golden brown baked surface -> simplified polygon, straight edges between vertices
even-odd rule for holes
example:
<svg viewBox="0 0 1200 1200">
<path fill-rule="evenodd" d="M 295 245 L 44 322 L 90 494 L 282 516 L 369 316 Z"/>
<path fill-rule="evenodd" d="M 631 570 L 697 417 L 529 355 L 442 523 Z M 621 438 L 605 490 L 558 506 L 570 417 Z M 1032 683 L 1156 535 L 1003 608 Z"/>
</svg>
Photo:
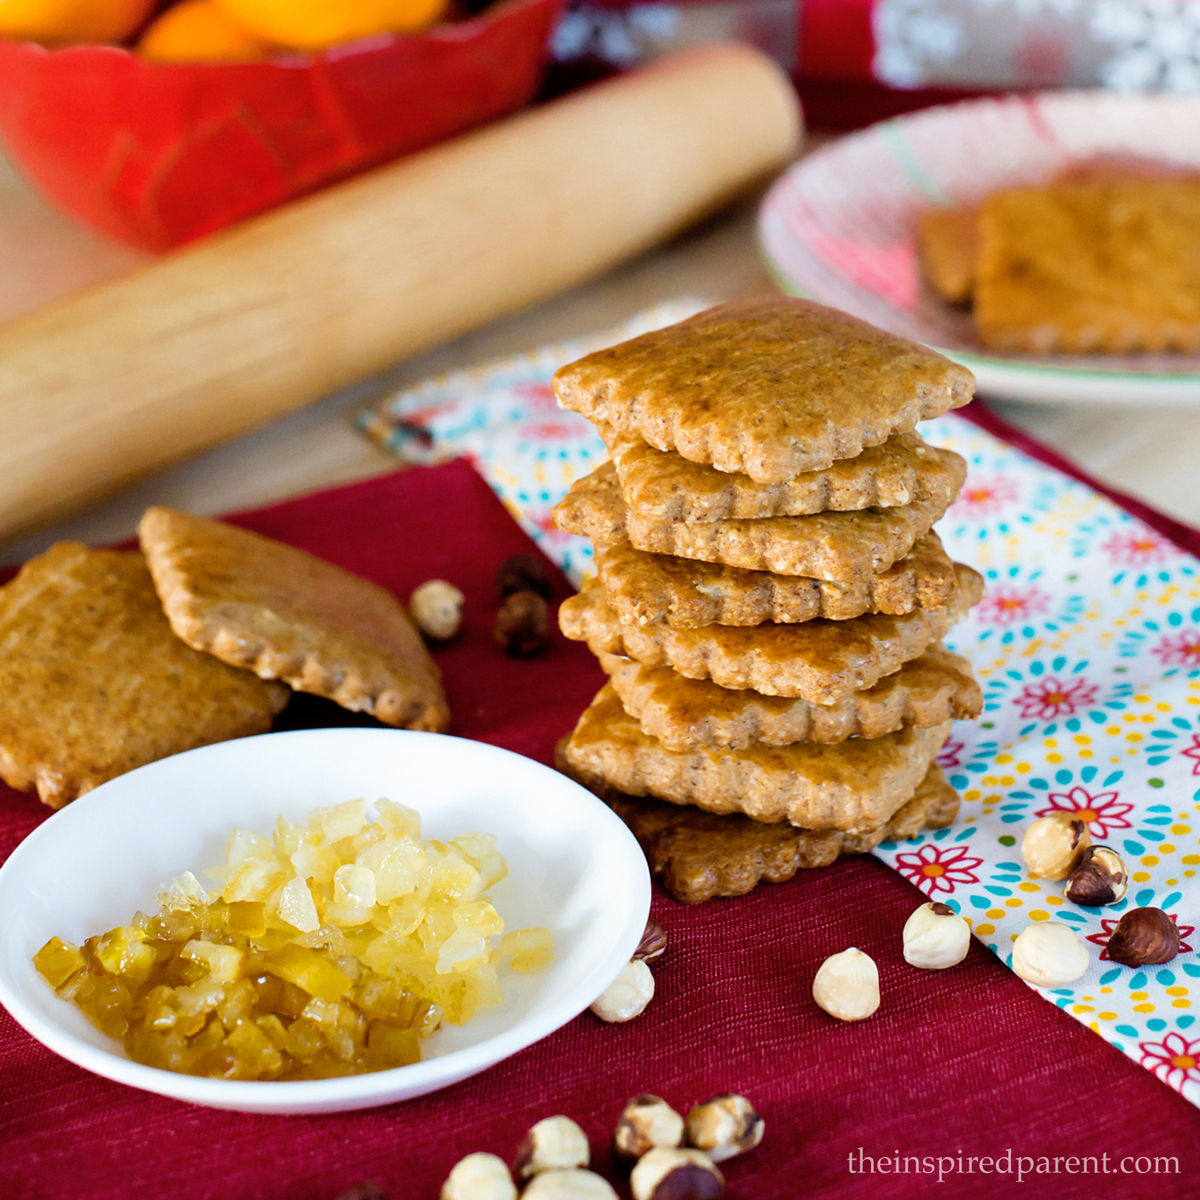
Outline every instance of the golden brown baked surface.
<svg viewBox="0 0 1200 1200">
<path fill-rule="evenodd" d="M 349 709 L 370 713 L 386 724 L 422 730 L 445 731 L 450 717 L 438 670 L 400 602 L 382 587 L 293 547 L 230 525 L 165 508 L 150 508 L 139 525 L 139 536 L 172 630 L 189 645 L 265 678 L 280 679 L 298 690 L 324 696 Z"/>
<path fill-rule="evenodd" d="M 937 766 L 932 767 L 910 798 L 877 830 L 863 834 L 803 830 L 787 824 L 764 824 L 739 814 L 719 815 L 693 807 L 628 796 L 598 784 L 591 789 L 623 819 L 642 846 L 653 876 L 674 900 L 690 905 L 718 897 L 744 895 L 763 882 L 785 882 L 799 871 L 828 865 L 842 854 L 866 853 L 882 842 L 909 838 L 924 828 L 942 828 L 955 818 L 960 799 Z M 559 754 L 558 769 L 572 773 Z"/>
<path fill-rule="evenodd" d="M 806 473 L 781 483 L 756 483 L 748 475 L 724 473 L 704 464 L 693 463 L 674 452 L 660 451 L 639 438 L 601 427 L 628 507 L 639 521 L 661 525 L 668 522 L 752 519 L 906 505 L 937 486 L 931 481 L 948 470 L 956 472 L 961 482 L 965 468 L 955 453 L 930 446 L 915 432 L 895 434 L 879 446 L 870 447 L 853 459 L 839 460 L 824 470 Z"/>
<path fill-rule="evenodd" d="M 720 471 L 745 473 L 758 482 L 783 482 L 805 472 L 822 470 L 925 420 L 970 402 L 974 384 L 970 372 L 930 350 L 885 333 L 857 319 L 809 301 L 767 295 L 721 305 L 675 325 L 591 354 L 558 370 L 553 383 L 561 406 L 695 462 L 710 463 Z"/>
<path fill-rule="evenodd" d="M 910 728 L 874 739 L 853 739 L 833 745 L 802 743 L 780 747 L 753 746 L 734 752 L 717 749 L 671 751 L 649 735 L 626 713 L 611 684 L 606 684 L 579 720 L 562 753 L 572 775 L 589 785 L 607 786 L 630 796 L 649 796 L 718 813 L 741 813 L 763 823 L 786 822 L 810 830 L 832 829 L 860 833 L 876 830 L 912 795 L 934 761 L 949 732 L 950 722 L 926 729 Z"/>
<path fill-rule="evenodd" d="M 751 690 L 728 690 L 710 681 L 689 679 L 665 667 L 651 667 L 625 656 L 601 655 L 599 659 L 626 711 L 669 750 L 702 749 L 709 746 L 735 750 L 754 745 L 787 745 L 802 741 L 834 745 L 851 737 L 875 738 L 911 725 L 927 728 L 950 720 L 976 717 L 982 709 L 982 691 L 971 675 L 969 663 L 939 644 L 933 646 L 869 688 L 826 707 L 795 698 L 766 696 Z"/>
<path fill-rule="evenodd" d="M 975 294 L 975 317 L 980 336 L 988 346 L 999 349 L 1050 352 L 1196 351 L 1200 344 L 1200 179 L 1124 178 L 1061 182 L 995 193 L 982 204 L 980 219 L 980 247 Z"/>
<path fill-rule="evenodd" d="M 952 604 L 940 609 L 916 609 L 904 615 L 868 614 L 849 621 L 834 622 L 821 619 L 794 625 L 766 624 L 750 627 L 711 625 L 693 629 L 674 629 L 668 626 L 625 626 L 617 620 L 597 583 L 560 605 L 559 626 L 569 639 L 586 642 L 594 654 L 624 654 L 650 666 L 666 666 L 693 679 L 710 679 L 725 689 L 750 689 L 766 695 L 797 697 L 826 706 L 871 686 L 935 644 L 982 594 L 982 580 L 972 569 L 958 565 L 959 591 Z"/>
<path fill-rule="evenodd" d="M 965 464 L 957 455 L 944 469 L 923 479 L 915 499 L 900 507 L 745 520 L 721 520 L 667 523 L 644 520 L 627 507 L 612 461 L 573 483 L 566 497 L 555 506 L 554 519 L 559 529 L 589 537 L 598 544 L 627 541 L 640 550 L 755 570 L 856 584 L 884 571 L 906 555 L 944 513 L 956 497 L 965 476 Z"/>
<path fill-rule="evenodd" d="M 290 694 L 281 684 L 265 682 L 186 645 L 171 632 L 142 555 L 94 549 L 64 541 L 29 562 L 0 593 L 0 775 L 12 788 L 37 790 L 43 802 L 56 809 L 102 783 L 146 763 L 195 747 L 267 731 Z"/>
</svg>

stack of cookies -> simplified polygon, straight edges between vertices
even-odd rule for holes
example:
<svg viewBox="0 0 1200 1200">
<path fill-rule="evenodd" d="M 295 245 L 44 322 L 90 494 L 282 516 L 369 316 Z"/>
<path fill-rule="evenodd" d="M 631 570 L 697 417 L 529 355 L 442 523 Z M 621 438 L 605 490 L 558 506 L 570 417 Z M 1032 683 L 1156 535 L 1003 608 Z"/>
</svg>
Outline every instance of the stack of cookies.
<svg viewBox="0 0 1200 1200">
<path fill-rule="evenodd" d="M 581 359 L 557 372 L 554 386 L 561 404 L 596 423 L 612 459 L 574 486 L 555 511 L 559 528 L 593 539 L 598 578 L 560 609 L 562 631 L 594 652 L 610 678 L 559 750 L 560 767 L 608 801 L 636 833 L 666 890 L 688 903 L 753 887 L 952 819 L 959 802 L 934 763 L 954 719 L 978 715 L 982 699 L 967 662 L 941 645 L 941 638 L 983 594 L 979 575 L 950 560 L 932 529 L 963 486 L 966 465 L 957 454 L 929 446 L 913 431 L 917 423 L 968 403 L 974 384 L 969 372 L 933 352 L 812 302 L 770 297 L 732 303 Z"/>
</svg>

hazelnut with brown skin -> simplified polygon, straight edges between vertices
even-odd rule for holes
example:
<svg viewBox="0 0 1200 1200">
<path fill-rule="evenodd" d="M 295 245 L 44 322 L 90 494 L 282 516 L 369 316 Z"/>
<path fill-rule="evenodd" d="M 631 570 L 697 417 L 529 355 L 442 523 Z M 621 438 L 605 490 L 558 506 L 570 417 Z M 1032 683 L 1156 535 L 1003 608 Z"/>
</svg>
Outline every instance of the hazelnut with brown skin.
<svg viewBox="0 0 1200 1200">
<path fill-rule="evenodd" d="M 1078 865 L 1091 842 L 1087 824 L 1083 819 L 1066 812 L 1056 812 L 1034 821 L 1026 831 L 1022 843 L 1021 851 L 1031 877 L 1056 881 L 1066 879 Z"/>
<path fill-rule="evenodd" d="M 689 1145 L 706 1153 L 713 1162 L 718 1163 L 754 1149 L 761 1142 L 764 1131 L 764 1121 L 745 1097 L 735 1094 L 722 1094 L 694 1107 L 686 1118 L 686 1134 Z"/>
<path fill-rule="evenodd" d="M 551 586 L 544 564 L 531 554 L 518 553 L 509 557 L 498 567 L 495 578 L 497 588 L 502 599 L 512 593 L 525 590 L 533 591 L 548 601 L 551 596 Z"/>
<path fill-rule="evenodd" d="M 614 1134 L 613 1147 L 615 1157 L 626 1163 L 634 1162 L 655 1148 L 677 1148 L 683 1143 L 685 1128 L 684 1118 L 659 1097 L 645 1094 L 631 1098 L 622 1112 Z"/>
<path fill-rule="evenodd" d="M 1118 903 L 1126 894 L 1128 883 L 1128 873 L 1121 857 L 1108 846 L 1091 846 L 1085 852 L 1079 864 L 1069 877 L 1064 893 L 1067 899 L 1082 906 L 1095 907 Z"/>
<path fill-rule="evenodd" d="M 497 615 L 494 634 L 497 643 L 510 658 L 530 658 L 544 652 L 549 644 L 549 615 L 546 600 L 532 590 L 519 590 L 511 593 L 505 598 Z"/>
<path fill-rule="evenodd" d="M 664 954 L 667 947 L 667 936 L 662 926 L 655 920 L 649 918 L 639 944 L 632 955 L 632 959 L 647 962 L 654 962 Z"/>
<path fill-rule="evenodd" d="M 644 1155 L 634 1168 L 630 1178 L 631 1190 L 634 1200 L 716 1200 L 724 1193 L 724 1180 L 720 1171 L 703 1152 L 693 1149 L 656 1148 Z"/>
<path fill-rule="evenodd" d="M 1178 954 L 1180 947 L 1180 935 L 1175 922 L 1161 909 L 1154 907 L 1143 907 L 1129 910 L 1120 919 L 1110 938 L 1106 949 L 1109 959 L 1133 967 L 1163 964 L 1170 961 Z"/>
</svg>

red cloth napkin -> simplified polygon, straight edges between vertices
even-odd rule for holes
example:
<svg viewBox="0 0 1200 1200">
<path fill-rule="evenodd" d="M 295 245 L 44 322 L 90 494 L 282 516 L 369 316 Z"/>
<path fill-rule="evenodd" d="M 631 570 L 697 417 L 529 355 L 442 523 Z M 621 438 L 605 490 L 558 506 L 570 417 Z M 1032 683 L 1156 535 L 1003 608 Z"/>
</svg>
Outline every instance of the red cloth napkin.
<svg viewBox="0 0 1200 1200">
<path fill-rule="evenodd" d="M 557 1112 L 572 1115 L 590 1135 L 597 1167 L 615 1179 L 606 1147 L 619 1110 L 634 1093 L 652 1091 L 682 1109 L 719 1091 L 743 1091 L 766 1119 L 766 1140 L 752 1155 L 725 1164 L 730 1197 L 783 1200 L 799 1197 L 1011 1196 L 1019 1158 L 1044 1159 L 1054 1174 L 1029 1173 L 1016 1194 L 1028 1197 L 1177 1197 L 1197 1194 L 1200 1113 L 1138 1066 L 1031 991 L 980 945 L 961 966 L 944 973 L 916 971 L 902 962 L 899 929 L 924 895 L 875 859 L 865 856 L 732 900 L 688 908 L 657 895 L 653 906 L 671 941 L 656 970 L 658 994 L 642 1018 L 610 1027 L 586 1013 L 553 1036 L 473 1079 L 421 1099 L 361 1113 L 285 1118 L 214 1112 L 134 1091 L 87 1074 L 39 1046 L 0 1010 L 0 1197 L 27 1200 L 333 1200 L 355 1183 L 373 1178 L 393 1200 L 433 1198 L 456 1159 L 478 1149 L 510 1158 L 530 1123 Z M 438 653 L 459 732 L 545 760 L 603 679 L 587 651 L 557 637 L 544 659 L 508 661 L 491 642 L 494 567 L 510 553 L 535 551 L 478 475 L 458 462 L 396 474 L 234 518 L 236 523 L 293 543 L 376 580 L 403 596 L 428 577 L 447 577 L 466 593 L 468 615 L 463 639 Z M 879 963 L 884 1004 L 866 1023 L 842 1025 L 815 1008 L 809 987 L 820 960 L 850 944 L 860 946 Z M 0 788 L 0 854 L 4 855 L 47 814 L 35 798 Z M 282 726 L 349 723 L 356 717 L 302 696 L 283 714 Z M 943 1173 L 869 1173 L 860 1168 L 859 1148 L 868 1159 L 943 1159 Z M 1124 1174 L 1121 1159 L 1174 1156 L 1180 1173 Z M 959 1159 L 1008 1153 L 1013 1173 L 958 1172 Z M 1082 1172 L 1079 1159 L 1107 1154 L 1111 1178 Z M 560 599 L 568 585 L 549 567 Z"/>
</svg>

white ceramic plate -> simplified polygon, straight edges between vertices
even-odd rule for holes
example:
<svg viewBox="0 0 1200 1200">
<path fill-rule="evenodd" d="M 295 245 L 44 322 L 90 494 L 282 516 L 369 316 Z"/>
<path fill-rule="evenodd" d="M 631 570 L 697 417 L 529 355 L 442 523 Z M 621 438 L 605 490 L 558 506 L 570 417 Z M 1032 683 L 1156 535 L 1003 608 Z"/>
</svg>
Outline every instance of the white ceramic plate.
<svg viewBox="0 0 1200 1200">
<path fill-rule="evenodd" d="M 609 985 L 636 948 L 649 912 L 650 882 L 644 855 L 623 823 L 594 796 L 562 775 L 529 759 L 484 744 L 435 734 L 355 728 L 275 733 L 201 748 L 144 767 L 103 785 L 48 819 L 21 844 L 0 871 L 0 1001 L 25 1029 L 56 1053 L 101 1076 L 145 1090 L 212 1107 L 263 1113 L 314 1113 L 364 1108 L 422 1095 L 473 1075 L 546 1036 L 578 1015 Z M 270 834 L 280 813 L 301 820 L 312 808 L 356 798 L 390 797 L 422 812 L 425 839 L 475 831 L 495 833 L 510 876 L 489 891 L 508 928 L 548 925 L 555 936 L 556 961 L 544 971 L 504 975 L 505 1001 L 461 1027 L 446 1026 L 425 1043 L 425 1060 L 412 1066 L 339 1079 L 291 1082 L 250 1082 L 195 1078 L 131 1062 L 118 1043 L 102 1036 L 75 1007 L 59 999 L 32 966 L 31 957 L 53 935 L 75 942 L 128 921 L 137 910 L 155 911 L 158 886 L 182 871 L 221 863 L 226 835 L 234 826 Z"/>
<path fill-rule="evenodd" d="M 1040 182 L 1079 160 L 1102 155 L 1130 155 L 1200 169 L 1200 97 L 1086 92 L 1059 92 L 958 103 L 885 122 L 844 138 L 802 160 L 774 185 L 760 210 L 759 236 L 762 253 L 783 289 L 845 310 L 889 331 L 938 348 L 975 372 L 980 392 L 1000 398 L 1050 402 L 1144 402 L 1200 405 L 1200 356 L 1001 356 L 982 347 L 967 315 L 952 310 L 925 292 L 919 274 L 914 237 L 916 215 L 933 204 L 970 203 L 1001 187 Z"/>
</svg>

